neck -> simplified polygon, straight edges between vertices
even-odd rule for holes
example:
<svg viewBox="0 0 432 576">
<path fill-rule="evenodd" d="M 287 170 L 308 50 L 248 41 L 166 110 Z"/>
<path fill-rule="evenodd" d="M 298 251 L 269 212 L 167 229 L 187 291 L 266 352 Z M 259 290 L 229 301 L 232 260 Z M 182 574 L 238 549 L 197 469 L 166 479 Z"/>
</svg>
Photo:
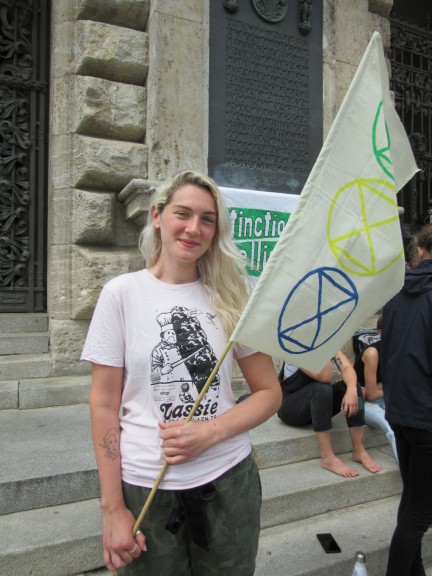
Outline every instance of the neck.
<svg viewBox="0 0 432 576">
<path fill-rule="evenodd" d="M 185 284 L 195 282 L 198 278 L 198 273 L 196 265 L 192 266 L 188 265 L 183 266 L 179 265 L 175 266 L 169 266 L 165 265 L 159 260 L 156 264 L 148 269 L 148 271 L 161 281 L 170 284 Z"/>
</svg>

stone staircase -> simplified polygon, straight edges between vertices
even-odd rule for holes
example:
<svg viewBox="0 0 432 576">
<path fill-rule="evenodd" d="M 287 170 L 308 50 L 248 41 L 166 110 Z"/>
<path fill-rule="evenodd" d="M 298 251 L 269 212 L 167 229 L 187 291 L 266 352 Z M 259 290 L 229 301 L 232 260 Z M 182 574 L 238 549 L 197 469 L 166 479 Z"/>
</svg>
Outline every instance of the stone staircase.
<svg viewBox="0 0 432 576">
<path fill-rule="evenodd" d="M 11 407 L 16 407 L 18 386 L 19 380 L 46 376 L 50 373 L 51 367 L 49 352 L 48 318 L 46 314 L 10 314 L 2 313 L 0 317 L 0 408 Z M 5 381 L 9 382 L 6 386 Z"/>
<path fill-rule="evenodd" d="M 2 464 L 0 471 L 0 576 L 61 576 L 82 574 L 95 570 L 94 574 L 109 575 L 102 567 L 101 536 L 97 473 L 91 444 L 88 407 L 85 403 L 90 380 L 89 376 L 70 376 L 56 379 L 37 378 L 27 385 L 21 381 L 20 405 L 29 409 L 0 409 L 0 449 Z M 368 427 L 365 432 L 366 445 L 383 470 L 374 476 L 355 463 L 360 476 L 347 480 L 320 469 L 313 431 L 309 428 L 290 428 L 274 417 L 251 432 L 256 459 L 260 468 L 263 488 L 262 528 L 256 575 L 288 576 L 351 575 L 355 552 L 360 549 L 366 552 L 369 576 L 384 575 L 388 546 L 394 526 L 400 490 L 399 471 L 384 437 Z M 350 441 L 343 418 L 335 417 L 333 434 L 335 450 L 343 460 L 349 461 Z M 316 538 L 318 532 L 331 532 L 342 549 L 341 554 L 324 554 Z M 424 550 L 425 560 L 432 561 L 432 534 L 427 534 Z M 67 405 L 73 399 L 76 405 Z"/>
</svg>

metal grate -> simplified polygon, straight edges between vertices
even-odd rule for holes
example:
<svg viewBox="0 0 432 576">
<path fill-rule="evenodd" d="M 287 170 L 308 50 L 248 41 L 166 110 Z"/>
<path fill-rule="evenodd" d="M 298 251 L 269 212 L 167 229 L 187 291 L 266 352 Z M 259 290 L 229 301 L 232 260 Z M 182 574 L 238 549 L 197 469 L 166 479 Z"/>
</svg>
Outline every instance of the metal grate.
<svg viewBox="0 0 432 576">
<path fill-rule="evenodd" d="M 46 229 L 47 143 L 49 56 L 49 0 L 0 0 L 0 312 L 41 312 L 46 310 Z"/>
<path fill-rule="evenodd" d="M 428 203 L 432 198 L 432 32 L 428 18 L 423 26 L 404 22 L 394 13 L 390 16 L 391 32 L 391 47 L 389 56 L 391 61 L 392 73 L 391 87 L 395 94 L 395 105 L 409 137 L 417 163 L 421 171 L 401 192 L 400 203 L 405 211 L 403 218 L 403 230 L 405 238 L 409 239 L 424 222 Z"/>
</svg>

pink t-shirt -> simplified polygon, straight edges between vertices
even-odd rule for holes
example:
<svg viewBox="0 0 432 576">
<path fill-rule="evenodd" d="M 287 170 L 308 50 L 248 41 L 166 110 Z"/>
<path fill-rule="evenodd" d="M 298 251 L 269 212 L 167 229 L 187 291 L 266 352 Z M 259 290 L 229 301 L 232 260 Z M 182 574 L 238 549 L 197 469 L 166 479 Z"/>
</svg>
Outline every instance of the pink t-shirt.
<svg viewBox="0 0 432 576">
<path fill-rule="evenodd" d="M 122 480 L 135 485 L 152 487 L 163 464 L 158 421 L 168 422 L 186 418 L 195 400 L 225 347 L 227 339 L 204 288 L 199 281 L 187 284 L 165 284 L 145 270 L 120 276 L 107 283 L 103 288 L 94 313 L 81 358 L 99 364 L 124 368 L 124 382 L 120 420 L 121 430 Z M 252 451 L 248 434 L 242 433 L 214 446 L 193 460 L 182 464 L 169 466 L 159 488 L 165 489 L 188 489 L 210 482 L 245 458 Z M 232 353 L 230 349 L 193 419 L 210 421 L 236 405 L 231 389 Z M 253 354 L 253 350 L 243 347 L 236 347 L 235 357 L 240 358 Z"/>
</svg>

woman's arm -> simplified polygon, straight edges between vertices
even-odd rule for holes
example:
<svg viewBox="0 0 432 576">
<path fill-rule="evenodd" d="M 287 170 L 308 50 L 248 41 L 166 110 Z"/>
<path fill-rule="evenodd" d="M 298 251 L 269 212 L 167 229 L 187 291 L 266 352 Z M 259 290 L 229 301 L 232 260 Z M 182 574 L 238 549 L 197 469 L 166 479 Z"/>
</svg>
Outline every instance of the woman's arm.
<svg viewBox="0 0 432 576">
<path fill-rule="evenodd" d="M 334 358 L 339 369 L 343 380 L 346 386 L 347 390 L 342 401 L 342 405 L 341 408 L 344 415 L 348 416 L 356 414 L 358 410 L 357 377 L 354 369 L 347 357 L 340 351 L 335 354 Z"/>
<path fill-rule="evenodd" d="M 367 399 L 372 401 L 383 397 L 382 384 L 377 382 L 377 371 L 379 358 L 379 354 L 376 348 L 370 347 L 364 351 L 362 358 L 364 365 L 365 393 Z"/>
<path fill-rule="evenodd" d="M 114 572 L 140 555 L 141 551 L 146 550 L 144 534 L 139 534 L 134 540 L 132 533 L 135 520 L 131 512 L 126 508 L 122 494 L 119 413 L 120 408 L 123 382 L 123 368 L 111 367 L 92 363 L 92 382 L 89 401 L 90 407 L 93 442 L 100 482 L 103 530 L 104 561 L 109 571 Z M 136 548 L 132 553 L 128 552 L 134 549 L 136 543 Z"/>
<path fill-rule="evenodd" d="M 160 423 L 163 452 L 165 461 L 169 464 L 181 463 L 197 456 L 212 446 L 257 426 L 269 418 L 279 409 L 282 399 L 281 390 L 271 356 L 258 352 L 237 361 L 241 370 L 253 394 L 222 415 L 210 421 L 192 421 L 186 424 L 182 421 L 170 423 Z"/>
</svg>

